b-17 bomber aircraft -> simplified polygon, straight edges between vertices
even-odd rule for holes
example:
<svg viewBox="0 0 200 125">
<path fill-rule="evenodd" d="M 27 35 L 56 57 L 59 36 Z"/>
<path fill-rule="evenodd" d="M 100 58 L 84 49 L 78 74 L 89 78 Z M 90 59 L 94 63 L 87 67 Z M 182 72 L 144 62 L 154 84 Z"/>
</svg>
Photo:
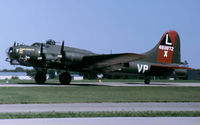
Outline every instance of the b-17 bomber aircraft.
<svg viewBox="0 0 200 125">
<path fill-rule="evenodd" d="M 71 76 L 69 71 L 73 71 L 86 73 L 91 74 L 108 74 L 117 73 L 122 75 L 125 74 L 139 74 L 144 76 L 145 80 L 145 84 L 150 84 L 150 76 L 162 76 L 174 74 L 174 73 L 185 74 L 189 68 L 181 66 L 180 51 L 180 41 L 178 33 L 175 31 L 167 31 L 162 37 L 158 44 L 154 48 L 147 52 L 142 54 L 130 53 L 108 54 L 97 54 L 90 51 L 76 48 L 68 47 L 64 46 L 64 40 L 61 45 L 56 45 L 56 42 L 53 40 L 47 40 L 46 43 L 34 43 L 30 46 L 26 45 L 21 45 L 14 43 L 14 46 L 10 47 L 7 53 L 8 55 L 7 61 L 9 61 L 11 65 L 15 65 L 32 66 L 37 71 L 35 75 L 35 81 L 40 84 L 45 83 L 46 79 L 46 74 L 48 69 L 54 69 L 66 71 L 59 75 L 60 84 L 65 85 L 70 84 L 71 80 Z"/>
</svg>

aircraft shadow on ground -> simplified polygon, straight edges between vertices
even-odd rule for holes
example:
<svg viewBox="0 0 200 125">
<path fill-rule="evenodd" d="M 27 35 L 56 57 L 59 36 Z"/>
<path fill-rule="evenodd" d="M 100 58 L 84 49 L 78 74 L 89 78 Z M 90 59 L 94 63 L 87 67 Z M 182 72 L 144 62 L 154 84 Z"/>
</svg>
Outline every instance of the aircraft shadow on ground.
<svg viewBox="0 0 200 125">
<path fill-rule="evenodd" d="M 110 86 L 108 85 L 103 85 L 91 84 L 71 84 L 69 85 L 78 86 Z"/>
<path fill-rule="evenodd" d="M 173 84 L 167 83 L 152 83 L 148 84 L 140 83 L 125 83 L 123 84 L 136 85 L 144 85 L 155 86 L 153 85 L 158 86 L 158 85 L 161 86 L 163 85 L 164 86 L 175 86 Z"/>
<path fill-rule="evenodd" d="M 69 85 L 62 85 L 59 83 L 46 83 L 42 84 L 32 83 L 9 83 L 11 86 L 12 84 L 15 85 L 13 84 L 28 86 L 28 85 L 43 86 L 78 86 L 76 87 L 83 86 L 111 86 L 113 85 L 108 83 L 106 84 L 95 84 L 89 83 L 91 84 L 86 83 L 82 82 L 84 83 L 73 83 L 73 82 Z M 125 87 L 126 85 L 141 86 L 174 86 L 174 84 L 166 83 L 152 83 L 148 84 L 133 82 L 125 82 L 123 83 Z"/>
<path fill-rule="evenodd" d="M 44 86 L 42 85 L 49 86 L 110 86 L 108 85 L 104 85 L 90 84 L 85 83 L 81 84 L 75 84 L 71 83 L 70 85 L 62 85 L 59 83 L 46 83 L 42 84 L 32 83 L 15 83 L 13 84 L 24 85 L 36 85 L 41 86 L 39 85 Z M 10 84 L 12 84 L 11 82 Z"/>
</svg>

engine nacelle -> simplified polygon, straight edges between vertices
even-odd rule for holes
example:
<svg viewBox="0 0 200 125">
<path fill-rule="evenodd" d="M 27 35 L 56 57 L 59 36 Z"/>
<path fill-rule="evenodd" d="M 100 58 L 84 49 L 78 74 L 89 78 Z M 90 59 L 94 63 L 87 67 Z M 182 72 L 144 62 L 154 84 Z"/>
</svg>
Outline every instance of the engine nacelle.
<svg viewBox="0 0 200 125">
<path fill-rule="evenodd" d="M 183 76 L 187 75 L 187 70 L 185 69 L 175 69 L 175 74 L 178 75 L 182 75 L 180 76 L 185 75 Z"/>
<path fill-rule="evenodd" d="M 174 71 L 175 73 L 176 78 L 180 78 L 185 79 L 187 78 L 187 75 L 188 73 L 186 69 L 177 69 Z"/>
<path fill-rule="evenodd" d="M 69 51 L 65 52 L 65 57 L 67 61 L 72 62 L 81 62 L 82 58 L 84 55 L 80 53 L 68 52 Z"/>
</svg>

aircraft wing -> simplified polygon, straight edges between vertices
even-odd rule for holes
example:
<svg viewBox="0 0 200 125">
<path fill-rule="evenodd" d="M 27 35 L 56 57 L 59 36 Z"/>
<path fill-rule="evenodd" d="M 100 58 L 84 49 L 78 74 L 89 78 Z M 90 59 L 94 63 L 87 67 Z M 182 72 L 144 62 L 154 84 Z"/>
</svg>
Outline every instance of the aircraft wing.
<svg viewBox="0 0 200 125">
<path fill-rule="evenodd" d="M 87 56 L 83 57 L 83 61 L 84 65 L 85 65 L 92 69 L 102 69 L 103 71 L 103 68 L 109 69 L 109 67 L 112 67 L 112 70 L 116 70 L 119 69 L 120 66 L 119 65 L 130 62 L 130 61 L 134 61 L 136 60 L 145 58 L 145 56 L 141 54 L 131 53 L 122 53 L 118 54 L 107 54 L 91 56 Z"/>
</svg>

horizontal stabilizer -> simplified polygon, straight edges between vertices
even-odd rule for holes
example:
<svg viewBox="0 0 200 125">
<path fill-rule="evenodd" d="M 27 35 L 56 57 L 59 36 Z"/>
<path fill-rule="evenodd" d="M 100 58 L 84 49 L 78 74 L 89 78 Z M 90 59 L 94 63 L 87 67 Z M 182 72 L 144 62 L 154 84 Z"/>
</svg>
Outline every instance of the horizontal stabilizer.
<svg viewBox="0 0 200 125">
<path fill-rule="evenodd" d="M 156 67 L 161 68 L 174 69 L 182 69 L 191 70 L 195 70 L 192 68 L 180 66 L 176 66 L 170 65 L 172 66 L 168 65 L 151 65 L 151 68 Z"/>
</svg>

